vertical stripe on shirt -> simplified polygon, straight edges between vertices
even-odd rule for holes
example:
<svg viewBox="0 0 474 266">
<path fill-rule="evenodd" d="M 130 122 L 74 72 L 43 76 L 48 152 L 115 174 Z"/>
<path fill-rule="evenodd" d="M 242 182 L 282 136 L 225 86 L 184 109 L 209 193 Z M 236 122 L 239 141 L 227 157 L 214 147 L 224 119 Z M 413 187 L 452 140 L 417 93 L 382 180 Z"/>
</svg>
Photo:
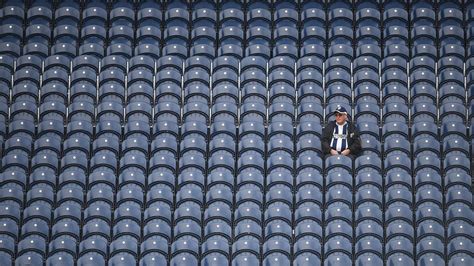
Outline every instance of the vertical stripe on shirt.
<svg viewBox="0 0 474 266">
<path fill-rule="evenodd" d="M 331 148 L 339 152 L 343 151 L 344 150 L 348 147 L 347 138 L 348 132 L 348 126 L 347 121 L 344 125 L 340 125 L 336 124 L 335 128 L 334 126 L 333 138 L 331 142 Z"/>
</svg>

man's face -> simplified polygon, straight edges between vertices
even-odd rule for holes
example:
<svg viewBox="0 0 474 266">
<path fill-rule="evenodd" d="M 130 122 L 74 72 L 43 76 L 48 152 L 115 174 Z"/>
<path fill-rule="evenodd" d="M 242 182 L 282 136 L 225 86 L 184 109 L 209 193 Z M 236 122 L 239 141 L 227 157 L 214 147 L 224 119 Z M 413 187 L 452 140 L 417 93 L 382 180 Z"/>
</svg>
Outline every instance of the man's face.
<svg viewBox="0 0 474 266">
<path fill-rule="evenodd" d="M 335 115 L 336 123 L 341 125 L 346 121 L 347 115 L 348 114 L 336 113 Z"/>
</svg>

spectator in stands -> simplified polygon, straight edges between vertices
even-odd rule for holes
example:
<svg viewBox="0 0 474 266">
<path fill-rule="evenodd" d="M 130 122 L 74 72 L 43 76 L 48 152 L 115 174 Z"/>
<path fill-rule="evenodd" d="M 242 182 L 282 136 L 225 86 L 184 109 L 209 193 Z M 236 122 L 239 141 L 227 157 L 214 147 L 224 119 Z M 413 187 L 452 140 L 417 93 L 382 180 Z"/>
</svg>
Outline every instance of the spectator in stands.
<svg viewBox="0 0 474 266">
<path fill-rule="evenodd" d="M 328 123 L 324 130 L 323 134 L 322 145 L 324 154 L 326 158 L 330 156 L 337 155 L 341 154 L 349 157 L 353 160 L 356 158 L 361 149 L 361 143 L 359 133 L 355 126 L 346 119 L 348 115 L 346 109 L 340 105 L 334 112 L 335 116 L 335 120 Z"/>
</svg>

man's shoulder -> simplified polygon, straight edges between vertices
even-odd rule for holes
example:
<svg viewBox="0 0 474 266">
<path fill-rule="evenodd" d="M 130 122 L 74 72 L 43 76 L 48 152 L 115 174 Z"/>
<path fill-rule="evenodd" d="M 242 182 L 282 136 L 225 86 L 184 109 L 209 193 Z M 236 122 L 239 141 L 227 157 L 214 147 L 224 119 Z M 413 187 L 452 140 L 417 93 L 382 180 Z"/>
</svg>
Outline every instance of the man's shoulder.
<svg viewBox="0 0 474 266">
<path fill-rule="evenodd" d="M 348 124 L 349 130 L 352 134 L 353 133 L 358 132 L 358 129 L 356 123 L 350 123 Z"/>
<path fill-rule="evenodd" d="M 333 129 L 334 129 L 334 128 L 336 125 L 336 121 L 330 121 L 326 124 L 325 128 L 326 130 Z"/>
<path fill-rule="evenodd" d="M 352 129 L 356 129 L 356 124 L 352 122 L 348 122 L 350 121 L 346 122 L 348 123 L 348 127 Z"/>
</svg>

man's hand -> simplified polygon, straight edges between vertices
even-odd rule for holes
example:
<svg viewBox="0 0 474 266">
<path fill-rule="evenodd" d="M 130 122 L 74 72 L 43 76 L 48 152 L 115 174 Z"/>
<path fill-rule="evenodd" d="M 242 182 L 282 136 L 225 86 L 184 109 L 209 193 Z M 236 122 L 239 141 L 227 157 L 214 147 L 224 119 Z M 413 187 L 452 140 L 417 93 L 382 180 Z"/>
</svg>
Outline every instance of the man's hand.
<svg viewBox="0 0 474 266">
<path fill-rule="evenodd" d="M 341 154 L 346 156 L 350 154 L 350 150 L 349 149 L 345 149 L 345 150 L 341 152 Z"/>
<path fill-rule="evenodd" d="M 331 149 L 330 153 L 332 154 L 330 155 L 338 155 L 339 154 L 336 150 L 332 149 Z"/>
</svg>

